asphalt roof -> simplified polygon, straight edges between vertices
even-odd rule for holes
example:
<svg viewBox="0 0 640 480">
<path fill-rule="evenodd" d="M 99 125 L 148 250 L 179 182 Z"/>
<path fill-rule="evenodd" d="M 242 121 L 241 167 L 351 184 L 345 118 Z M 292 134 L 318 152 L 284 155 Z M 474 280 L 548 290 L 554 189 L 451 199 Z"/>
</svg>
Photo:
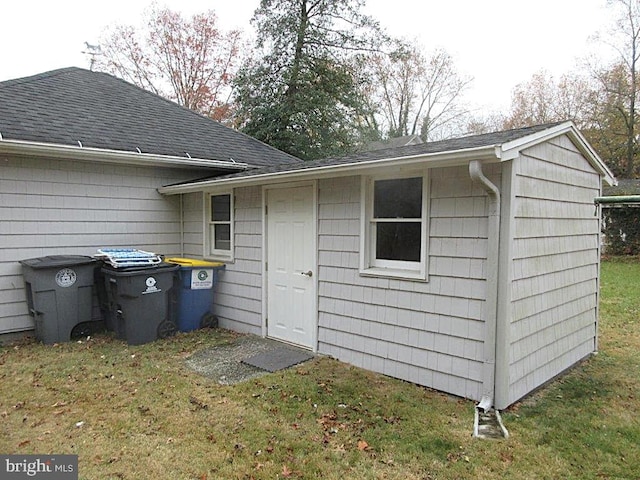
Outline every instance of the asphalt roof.
<svg viewBox="0 0 640 480">
<path fill-rule="evenodd" d="M 218 180 L 239 178 L 278 173 L 303 171 L 309 169 L 361 163 L 379 160 L 411 157 L 415 156 L 458 151 L 504 144 L 551 128 L 566 122 L 552 123 L 478 135 L 474 135 L 433 142 L 361 152 L 341 157 L 334 157 L 294 164 L 284 165 L 276 165 L 246 170 L 236 173 L 224 175 L 218 175 L 196 180 L 200 182 L 214 179 Z"/>
<path fill-rule="evenodd" d="M 298 159 L 250 137 L 109 74 L 72 67 L 43 73 L 33 76 L 0 82 L 0 134 L 2 139 L 79 146 L 121 151 L 146 153 L 181 157 L 244 163 L 254 166 L 278 166 L 302 163 Z"/>
<path fill-rule="evenodd" d="M 615 196 L 640 195 L 640 179 L 618 179 L 618 186 L 603 186 L 603 194 L 606 196 Z"/>
</svg>

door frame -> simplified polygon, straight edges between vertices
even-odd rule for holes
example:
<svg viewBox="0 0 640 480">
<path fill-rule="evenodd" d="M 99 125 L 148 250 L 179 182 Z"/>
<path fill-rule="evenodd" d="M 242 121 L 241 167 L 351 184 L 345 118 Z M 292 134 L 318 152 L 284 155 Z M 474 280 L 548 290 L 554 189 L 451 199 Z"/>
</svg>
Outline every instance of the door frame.
<svg viewBox="0 0 640 480">
<path fill-rule="evenodd" d="M 262 337 L 268 338 L 268 328 L 267 324 L 268 318 L 269 287 L 268 283 L 267 266 L 269 241 L 267 233 L 268 229 L 267 220 L 267 207 L 268 193 L 270 190 L 283 189 L 291 189 L 301 187 L 310 187 L 313 193 L 312 202 L 312 215 L 311 224 L 313 229 L 312 236 L 312 257 L 310 260 L 313 273 L 312 282 L 313 280 L 312 315 L 315 324 L 312 327 L 312 340 L 311 349 L 315 354 L 318 349 L 318 289 L 319 285 L 318 278 L 318 183 L 316 179 L 311 181 L 306 181 L 281 183 L 266 185 L 262 187 L 262 262 L 261 270 L 262 278 Z M 306 346 L 296 345 L 302 348 L 310 348 Z"/>
</svg>

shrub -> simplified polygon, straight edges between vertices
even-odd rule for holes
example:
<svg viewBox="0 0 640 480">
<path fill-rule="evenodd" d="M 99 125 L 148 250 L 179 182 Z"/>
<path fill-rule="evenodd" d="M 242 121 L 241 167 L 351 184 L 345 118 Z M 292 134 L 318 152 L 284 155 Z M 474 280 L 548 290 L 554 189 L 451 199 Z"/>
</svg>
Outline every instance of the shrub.
<svg viewBox="0 0 640 480">
<path fill-rule="evenodd" d="M 640 208 L 636 206 L 627 206 L 621 207 L 607 208 L 603 209 L 603 232 L 605 236 L 606 247 L 605 249 L 607 254 L 616 255 L 640 255 Z"/>
</svg>

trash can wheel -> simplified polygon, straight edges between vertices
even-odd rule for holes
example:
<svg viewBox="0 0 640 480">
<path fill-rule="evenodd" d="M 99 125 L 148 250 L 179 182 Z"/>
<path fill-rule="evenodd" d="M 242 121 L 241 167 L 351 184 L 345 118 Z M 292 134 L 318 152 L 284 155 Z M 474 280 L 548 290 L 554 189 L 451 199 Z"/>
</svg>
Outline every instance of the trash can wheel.
<svg viewBox="0 0 640 480">
<path fill-rule="evenodd" d="M 161 339 L 167 338 L 174 335 L 177 331 L 177 326 L 175 322 L 165 320 L 158 325 L 157 332 L 157 337 Z"/>
<path fill-rule="evenodd" d="M 202 318 L 200 323 L 200 327 L 203 328 L 217 328 L 218 326 L 218 317 L 212 313 L 208 312 Z"/>
<path fill-rule="evenodd" d="M 103 322 L 97 321 L 90 321 L 84 322 L 78 324 L 72 329 L 70 337 L 71 340 L 75 340 L 91 336 L 95 334 L 104 330 Z"/>
</svg>

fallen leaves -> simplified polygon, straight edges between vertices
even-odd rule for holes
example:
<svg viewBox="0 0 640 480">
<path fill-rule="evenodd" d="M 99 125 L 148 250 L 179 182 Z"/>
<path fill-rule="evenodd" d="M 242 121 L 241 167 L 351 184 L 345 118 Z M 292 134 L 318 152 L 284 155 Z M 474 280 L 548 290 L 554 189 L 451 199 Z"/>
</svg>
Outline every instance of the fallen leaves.
<svg viewBox="0 0 640 480">
<path fill-rule="evenodd" d="M 362 440 L 358 440 L 357 445 L 357 449 L 361 451 L 364 451 L 369 449 L 369 445 L 366 441 Z"/>
<path fill-rule="evenodd" d="M 459 452 L 449 452 L 447 455 L 447 460 L 451 463 L 456 463 L 459 461 L 463 461 L 467 463 L 471 462 L 470 461 L 470 458 L 465 452 L 461 451 Z"/>
<path fill-rule="evenodd" d="M 199 409 L 208 409 L 208 404 L 194 396 L 190 396 L 189 401 L 192 405 L 194 405 Z"/>
<path fill-rule="evenodd" d="M 337 433 L 339 428 L 344 429 L 348 427 L 343 423 L 341 424 L 338 420 L 337 414 L 334 412 L 330 412 L 322 415 L 317 421 L 322 427 L 325 431 L 332 434 Z"/>
</svg>

